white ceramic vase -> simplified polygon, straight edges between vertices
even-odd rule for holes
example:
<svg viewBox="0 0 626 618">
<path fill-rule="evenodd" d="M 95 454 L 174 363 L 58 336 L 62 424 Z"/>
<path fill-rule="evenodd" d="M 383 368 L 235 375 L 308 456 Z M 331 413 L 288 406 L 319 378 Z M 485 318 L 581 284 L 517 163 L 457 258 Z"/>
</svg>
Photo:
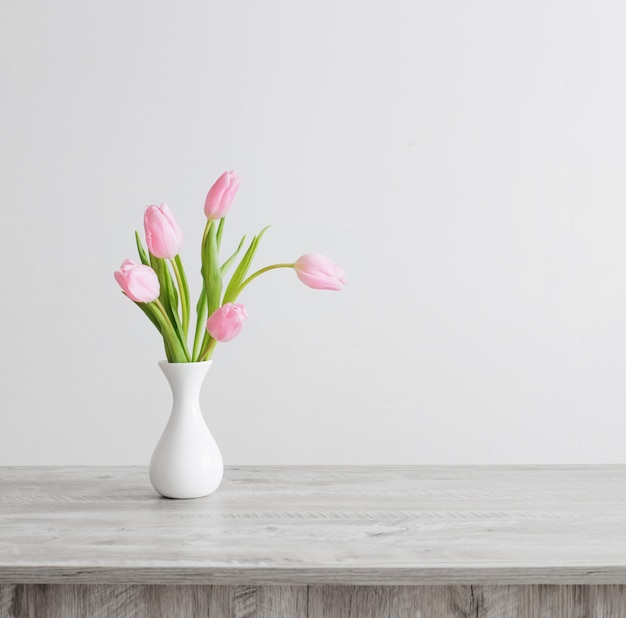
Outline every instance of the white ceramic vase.
<svg viewBox="0 0 626 618">
<path fill-rule="evenodd" d="M 212 494 L 219 486 L 223 476 L 223 460 L 218 446 L 205 423 L 199 404 L 199 397 L 203 382 L 213 361 L 186 363 L 170 363 L 162 360 L 159 365 L 169 382 L 173 397 L 173 403 L 170 417 L 151 458 L 150 467 L 150 480 L 155 490 L 164 497 L 180 499 L 198 498 Z"/>
</svg>

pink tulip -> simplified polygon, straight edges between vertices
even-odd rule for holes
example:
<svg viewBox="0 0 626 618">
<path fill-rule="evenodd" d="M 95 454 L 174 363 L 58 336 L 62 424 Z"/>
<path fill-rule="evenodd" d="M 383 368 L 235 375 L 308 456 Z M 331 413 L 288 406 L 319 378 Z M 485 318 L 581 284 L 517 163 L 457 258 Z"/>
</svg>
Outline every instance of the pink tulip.
<svg viewBox="0 0 626 618">
<path fill-rule="evenodd" d="M 227 171 L 221 175 L 208 192 L 205 202 L 204 210 L 206 217 L 210 220 L 215 220 L 223 218 L 227 213 L 231 206 L 241 183 L 241 178 L 233 171 Z"/>
<path fill-rule="evenodd" d="M 136 263 L 127 258 L 122 264 L 119 271 L 114 272 L 114 277 L 122 289 L 130 299 L 136 302 L 143 303 L 151 302 L 158 298 L 160 291 L 159 281 L 156 272 L 150 267 L 146 265 Z"/>
<path fill-rule="evenodd" d="M 301 256 L 294 264 L 294 268 L 299 279 L 306 285 L 314 289 L 337 290 L 341 290 L 346 283 L 346 278 L 343 269 L 324 256 L 312 253 Z"/>
<path fill-rule="evenodd" d="M 239 304 L 227 303 L 211 314 L 207 321 L 206 328 L 210 335 L 218 341 L 225 342 L 229 341 L 236 337 L 241 331 L 248 316 L 244 304 Z"/>
<path fill-rule="evenodd" d="M 179 253 L 183 240 L 183 233 L 169 208 L 164 203 L 158 206 L 152 204 L 146 208 L 144 215 L 144 225 L 147 245 L 149 250 L 155 257 L 168 259 L 172 259 Z"/>
</svg>

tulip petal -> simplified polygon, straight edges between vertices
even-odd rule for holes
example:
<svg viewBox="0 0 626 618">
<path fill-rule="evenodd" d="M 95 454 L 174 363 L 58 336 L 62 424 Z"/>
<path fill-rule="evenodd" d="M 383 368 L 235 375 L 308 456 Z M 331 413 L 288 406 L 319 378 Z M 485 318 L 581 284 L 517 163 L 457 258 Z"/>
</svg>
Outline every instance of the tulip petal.
<svg viewBox="0 0 626 618">
<path fill-rule="evenodd" d="M 132 301 L 139 303 L 145 303 L 154 301 L 159 296 L 160 290 L 159 280 L 154 270 L 150 267 L 142 264 L 138 264 L 127 258 L 122 264 L 119 271 L 114 272 L 114 277 L 122 289 Z"/>
<path fill-rule="evenodd" d="M 244 305 L 238 304 L 227 303 L 212 313 L 207 321 L 206 327 L 211 337 L 221 342 L 226 342 L 235 338 L 241 331 L 248 316 Z"/>
<path fill-rule="evenodd" d="M 210 221 L 223 218 L 227 213 L 231 206 L 241 182 L 241 178 L 237 176 L 235 172 L 231 170 L 223 173 L 210 189 L 205 200 L 204 211 L 206 216 Z"/>
<path fill-rule="evenodd" d="M 346 278 L 343 269 L 323 255 L 311 253 L 301 256 L 294 264 L 294 268 L 299 279 L 306 285 L 315 289 L 333 290 L 337 291 L 341 290 L 346 283 Z"/>
<path fill-rule="evenodd" d="M 159 258 L 172 259 L 179 253 L 183 240 L 183 234 L 173 214 L 166 204 L 159 205 L 151 205 L 146 208 L 144 215 L 144 226 L 146 238 L 146 243 L 151 254 Z"/>
</svg>

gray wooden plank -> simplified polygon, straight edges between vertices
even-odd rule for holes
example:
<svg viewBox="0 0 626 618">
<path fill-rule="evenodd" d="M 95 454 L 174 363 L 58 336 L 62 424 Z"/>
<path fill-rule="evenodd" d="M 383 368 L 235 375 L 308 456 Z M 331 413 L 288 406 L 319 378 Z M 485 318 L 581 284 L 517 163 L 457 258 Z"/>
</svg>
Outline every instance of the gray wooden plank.
<svg viewBox="0 0 626 618">
<path fill-rule="evenodd" d="M 119 586 L 87 585 L 66 584 L 60 585 L 37 584 L 33 585 L 16 584 L 10 585 L 0 585 L 0 615 L 4 618 L 97 618 L 147 618 L 152 615 L 160 616 L 159 612 L 151 614 L 145 598 L 147 587 L 129 585 Z M 181 613 L 177 614 L 183 618 L 193 615 Z"/>
<path fill-rule="evenodd" d="M 473 601 L 470 586 L 394 586 L 390 587 L 376 586 L 309 586 L 309 618 L 463 618 L 476 616 L 476 607 Z"/>
<path fill-rule="evenodd" d="M 186 585 L 146 585 L 138 587 L 142 598 L 137 604 L 145 614 L 145 618 L 217 618 L 209 613 L 212 594 L 212 586 Z M 116 586 L 109 586 L 115 589 Z"/>
<path fill-rule="evenodd" d="M 476 609 L 471 586 L 403 586 L 394 588 L 391 597 L 391 609 L 389 616 L 396 618 L 465 618 L 469 617 L 476 618 Z"/>
<path fill-rule="evenodd" d="M 308 618 L 335 618 L 336 616 L 345 617 L 349 616 L 350 610 L 352 591 L 353 586 L 322 586 L 317 585 L 308 587 Z"/>
<path fill-rule="evenodd" d="M 626 614 L 626 586 L 559 586 L 549 585 L 519 586 L 332 586 L 195 586 L 36 584 L 0 584 L 0 617 L 5 618 L 163 618 L 174 616 L 180 618 L 389 618 L 617 618 Z"/>
<path fill-rule="evenodd" d="M 626 586 L 569 586 L 535 585 L 530 586 L 417 586 L 372 587 L 354 586 L 311 586 L 309 590 L 309 618 L 617 618 L 626 615 Z"/>
<path fill-rule="evenodd" d="M 0 584 L 0 617 L 8 618 L 204 618 L 307 618 L 307 586 L 274 586 L 261 588 L 252 586 L 136 585 L 116 585 L 36 584 L 32 585 L 14 584 Z"/>
<path fill-rule="evenodd" d="M 308 467 L 227 467 L 222 487 L 214 495 L 198 500 L 178 501 L 162 499 L 152 490 L 144 467 L 38 467 L 0 468 L 0 583 L 123 583 L 247 585 L 282 584 L 422 585 L 443 584 L 617 584 L 626 582 L 626 466 L 374 466 Z"/>
<path fill-rule="evenodd" d="M 210 618 L 307 618 L 307 586 L 249 586 L 243 585 L 241 586 L 212 586 L 209 614 Z"/>
<path fill-rule="evenodd" d="M 626 615 L 626 586 L 608 585 L 601 586 L 593 585 L 585 586 L 559 585 L 539 585 L 535 586 L 482 586 L 474 587 L 476 618 L 617 618 Z"/>
<path fill-rule="evenodd" d="M 310 586 L 308 597 L 308 618 L 376 618 L 380 616 L 391 616 L 396 614 L 391 614 L 391 597 L 394 589 L 390 587 L 376 586 L 359 587 L 355 586 Z"/>
</svg>

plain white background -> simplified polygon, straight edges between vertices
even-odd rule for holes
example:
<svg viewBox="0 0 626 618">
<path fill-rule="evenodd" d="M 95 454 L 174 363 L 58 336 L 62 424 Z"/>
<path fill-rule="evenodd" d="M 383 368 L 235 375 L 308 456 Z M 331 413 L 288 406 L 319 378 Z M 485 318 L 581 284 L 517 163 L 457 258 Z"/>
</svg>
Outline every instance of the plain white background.
<svg viewBox="0 0 626 618">
<path fill-rule="evenodd" d="M 250 319 L 239 339 L 219 346 L 202 397 L 202 409 L 228 464 L 529 463 L 622 462 L 626 461 L 626 113 L 624 9 L 618 0 L 440 1 L 164 1 L 4 0 L 0 5 L 0 155 L 1 159 L 0 464 L 146 464 L 169 414 L 170 393 L 156 363 L 164 356 L 156 332 L 139 310 L 120 294 L 112 274 L 126 257 L 135 257 L 133 238 L 147 204 L 167 202 L 187 233 L 182 256 L 190 273 L 197 273 L 205 193 L 222 170 L 235 169 L 244 180 L 227 225 L 224 248 L 271 223 L 255 264 L 260 266 L 317 250 L 344 266 L 350 283 L 342 293 L 310 291 L 289 271 L 271 272 L 244 293 Z"/>
</svg>

